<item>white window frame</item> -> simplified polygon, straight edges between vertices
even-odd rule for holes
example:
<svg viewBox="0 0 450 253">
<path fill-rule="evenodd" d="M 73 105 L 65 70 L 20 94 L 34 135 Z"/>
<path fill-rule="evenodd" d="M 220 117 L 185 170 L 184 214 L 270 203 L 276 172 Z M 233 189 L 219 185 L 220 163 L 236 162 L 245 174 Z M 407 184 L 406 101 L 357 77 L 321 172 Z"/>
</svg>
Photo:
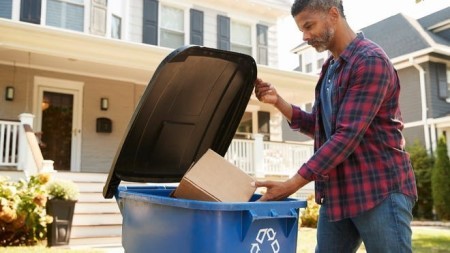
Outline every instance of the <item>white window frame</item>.
<svg viewBox="0 0 450 253">
<path fill-rule="evenodd" d="M 232 27 L 233 27 L 232 23 L 235 23 L 248 26 L 250 27 L 250 38 L 251 56 L 255 56 L 256 54 L 256 23 L 251 23 L 237 19 L 235 19 L 231 18 L 230 23 L 230 51 L 233 44 L 239 46 L 244 47 L 248 47 L 248 45 L 241 44 L 236 42 L 233 42 L 233 34 Z"/>
<path fill-rule="evenodd" d="M 83 12 L 84 20 L 84 24 L 83 31 L 76 31 L 85 33 L 89 28 L 90 16 L 90 6 L 89 1 L 91 0 L 84 0 L 82 5 L 84 9 L 84 14 Z M 48 26 L 46 20 L 47 22 L 47 0 L 42 0 L 41 3 L 41 25 L 44 26 Z M 66 2 L 79 5 L 78 3 L 74 3 L 70 0 L 56 0 L 62 2 Z M 19 9 L 17 14 L 19 19 L 20 15 L 20 1 L 18 1 L 19 3 L 18 9 Z M 54 27 L 56 28 L 68 30 L 74 31 L 73 30 L 62 27 Z"/>
<path fill-rule="evenodd" d="M 174 8 L 178 9 L 182 11 L 183 11 L 183 15 L 184 21 L 183 19 L 184 24 L 183 29 L 184 29 L 183 34 L 184 32 L 184 41 L 183 45 L 185 45 L 189 44 L 190 28 L 189 29 L 190 19 L 189 10 L 191 6 L 179 4 L 165 3 L 161 3 L 160 1 L 158 13 L 158 46 L 161 46 L 161 29 L 166 29 L 161 26 L 162 22 L 161 21 L 162 15 L 161 15 L 163 7 Z M 177 32 L 182 32 L 180 31 L 174 31 Z"/>
</svg>

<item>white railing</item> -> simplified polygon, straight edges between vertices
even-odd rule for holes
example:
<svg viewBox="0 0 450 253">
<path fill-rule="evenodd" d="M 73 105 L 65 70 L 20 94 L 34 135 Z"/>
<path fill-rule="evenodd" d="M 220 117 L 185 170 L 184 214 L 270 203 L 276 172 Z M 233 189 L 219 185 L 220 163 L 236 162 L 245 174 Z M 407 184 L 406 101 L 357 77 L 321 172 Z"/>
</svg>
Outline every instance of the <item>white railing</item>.
<svg viewBox="0 0 450 253">
<path fill-rule="evenodd" d="M 265 142 L 254 140 L 249 140 L 233 139 L 233 140 L 225 156 L 226 159 L 250 175 L 257 175 L 258 177 L 262 177 L 270 175 L 280 176 L 290 176 L 294 174 L 304 162 L 306 162 L 313 154 L 313 149 L 312 145 L 276 142 Z M 262 155 L 254 151 L 256 150 L 262 150 Z M 263 147 L 256 147 L 256 145 L 263 145 Z M 258 166 L 262 166 L 263 168 L 258 169 Z"/>
<path fill-rule="evenodd" d="M 12 166 L 16 167 L 18 163 L 18 144 L 20 121 L 10 121 L 0 120 L 0 166 Z"/>
<path fill-rule="evenodd" d="M 35 135 L 32 129 L 34 115 L 25 113 L 19 115 L 19 121 L 14 121 L 0 120 L 0 166 L 10 166 L 22 171 L 28 176 L 40 172 L 54 172 L 53 164 L 53 160 L 44 160 Z"/>
</svg>

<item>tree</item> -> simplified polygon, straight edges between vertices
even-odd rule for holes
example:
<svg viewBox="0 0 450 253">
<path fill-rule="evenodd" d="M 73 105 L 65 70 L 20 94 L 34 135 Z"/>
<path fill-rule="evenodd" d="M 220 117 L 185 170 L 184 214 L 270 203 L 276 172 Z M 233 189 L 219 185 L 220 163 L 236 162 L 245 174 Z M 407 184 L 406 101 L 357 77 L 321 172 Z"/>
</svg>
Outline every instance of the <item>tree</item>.
<svg viewBox="0 0 450 253">
<path fill-rule="evenodd" d="M 445 139 L 441 137 L 438 142 L 436 161 L 432 173 L 431 181 L 432 185 L 432 193 L 434 206 L 436 214 L 438 219 L 446 220 L 450 220 L 450 182 L 449 184 L 450 176 L 450 162 L 447 151 L 447 147 Z"/>
<path fill-rule="evenodd" d="M 411 163 L 415 173 L 417 189 L 418 193 L 418 200 L 413 210 L 413 214 L 415 218 L 422 219 L 432 219 L 433 217 L 432 208 L 433 210 L 433 202 L 431 184 L 431 173 L 433 168 L 434 158 L 428 154 L 424 146 L 420 142 L 416 141 L 413 145 L 407 148 L 411 159 Z"/>
</svg>

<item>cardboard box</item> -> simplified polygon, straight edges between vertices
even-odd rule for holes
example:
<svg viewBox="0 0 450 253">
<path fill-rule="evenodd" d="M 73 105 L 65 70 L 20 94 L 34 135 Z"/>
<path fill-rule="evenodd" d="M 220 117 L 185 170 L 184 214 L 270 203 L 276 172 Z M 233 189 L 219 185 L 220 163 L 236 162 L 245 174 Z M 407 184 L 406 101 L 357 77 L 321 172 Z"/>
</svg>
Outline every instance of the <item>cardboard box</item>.
<svg viewBox="0 0 450 253">
<path fill-rule="evenodd" d="M 248 202 L 254 193 L 256 189 L 251 183 L 254 179 L 225 159 L 210 149 L 188 170 L 188 171 L 181 180 L 179 185 L 173 194 L 174 198 L 223 202 Z"/>
</svg>

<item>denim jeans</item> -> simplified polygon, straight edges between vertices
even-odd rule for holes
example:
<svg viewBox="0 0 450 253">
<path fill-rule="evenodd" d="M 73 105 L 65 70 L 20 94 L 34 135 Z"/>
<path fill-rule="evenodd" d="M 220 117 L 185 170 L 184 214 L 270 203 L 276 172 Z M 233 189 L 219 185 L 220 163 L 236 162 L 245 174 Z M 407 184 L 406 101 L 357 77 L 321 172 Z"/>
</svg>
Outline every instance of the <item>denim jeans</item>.
<svg viewBox="0 0 450 253">
<path fill-rule="evenodd" d="M 410 223 L 412 219 L 412 208 L 414 204 L 414 200 L 406 195 L 399 193 L 391 193 L 386 199 L 377 206 L 370 210 L 354 218 L 349 218 L 334 222 L 329 222 L 326 212 L 326 202 L 321 206 L 318 225 L 316 253 L 339 253 L 356 252 L 363 241 L 367 252 L 368 253 L 407 253 L 412 252 L 411 240 L 412 232 L 410 227 Z"/>
</svg>

